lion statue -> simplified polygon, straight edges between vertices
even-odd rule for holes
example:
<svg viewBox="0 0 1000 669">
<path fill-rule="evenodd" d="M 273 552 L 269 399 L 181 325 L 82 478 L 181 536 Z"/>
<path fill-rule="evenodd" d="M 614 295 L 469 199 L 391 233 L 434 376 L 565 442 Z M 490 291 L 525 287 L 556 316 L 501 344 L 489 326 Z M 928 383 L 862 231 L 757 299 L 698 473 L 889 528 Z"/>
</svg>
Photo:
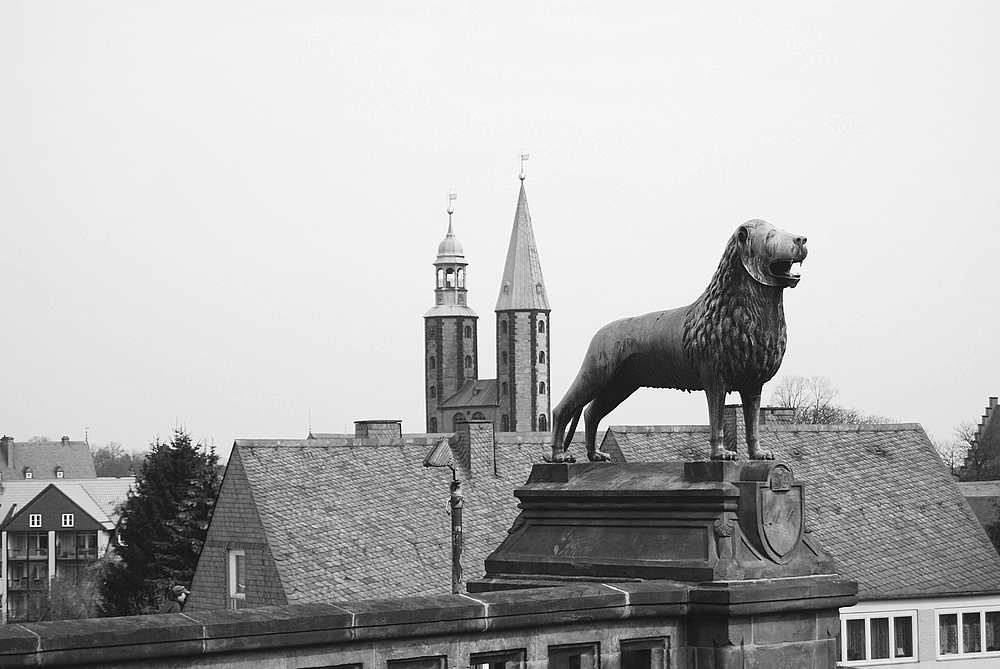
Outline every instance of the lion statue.
<svg viewBox="0 0 1000 669">
<path fill-rule="evenodd" d="M 748 452 L 750 459 L 773 459 L 773 455 L 759 446 L 758 418 L 762 386 L 778 372 L 786 347 L 786 327 L 783 309 L 783 288 L 796 286 L 801 276 L 792 272 L 793 264 L 802 262 L 807 255 L 806 238 L 782 231 L 762 220 L 751 220 L 739 226 L 729 241 L 714 276 L 702 295 L 689 306 L 618 320 L 603 327 L 593 337 L 576 378 L 552 415 L 552 462 L 571 462 L 575 459 L 567 451 L 580 417 L 584 413 L 586 452 L 590 461 L 609 461 L 609 456 L 595 447 L 599 422 L 640 387 L 705 390 L 709 409 L 711 459 L 736 460 L 737 453 L 725 448 L 721 434 L 726 393 L 739 391 L 743 405 Z"/>
</svg>

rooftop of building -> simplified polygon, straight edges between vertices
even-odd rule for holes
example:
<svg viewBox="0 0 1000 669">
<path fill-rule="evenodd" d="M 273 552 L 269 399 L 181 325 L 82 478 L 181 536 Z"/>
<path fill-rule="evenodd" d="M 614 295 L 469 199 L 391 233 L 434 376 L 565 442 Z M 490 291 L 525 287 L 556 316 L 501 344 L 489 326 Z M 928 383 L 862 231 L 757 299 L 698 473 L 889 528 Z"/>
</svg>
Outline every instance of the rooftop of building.
<svg viewBox="0 0 1000 669">
<path fill-rule="evenodd" d="M 51 486 L 61 491 L 96 521 L 104 525 L 109 530 L 115 527 L 121 515 L 120 505 L 125 502 L 130 490 L 134 488 L 135 477 L 101 477 L 90 479 L 76 479 L 4 481 L 0 495 L 0 524 L 12 517 Z"/>
<path fill-rule="evenodd" d="M 32 479 L 57 480 L 59 470 L 63 475 L 63 479 L 76 479 L 97 478 L 89 445 L 84 441 L 72 441 L 67 436 L 58 441 L 39 441 L 17 442 L 9 437 L 4 437 L 0 442 L 0 482 L 26 479 L 26 469 L 31 471 Z"/>
</svg>

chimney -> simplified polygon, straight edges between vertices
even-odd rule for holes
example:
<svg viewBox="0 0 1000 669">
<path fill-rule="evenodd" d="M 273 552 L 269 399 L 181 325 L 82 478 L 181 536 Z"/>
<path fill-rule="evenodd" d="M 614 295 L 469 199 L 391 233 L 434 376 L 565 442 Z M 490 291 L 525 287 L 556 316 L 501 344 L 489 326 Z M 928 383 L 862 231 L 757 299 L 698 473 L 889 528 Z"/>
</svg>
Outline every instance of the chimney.
<svg viewBox="0 0 1000 669">
<path fill-rule="evenodd" d="M 69 437 L 65 435 L 61 437 L 61 441 L 63 446 L 67 446 L 69 443 Z"/>
<path fill-rule="evenodd" d="M 2 455 L 5 465 L 9 468 L 14 468 L 14 453 L 13 438 L 5 435 L 0 440 L 0 455 Z"/>
<path fill-rule="evenodd" d="M 471 420 L 460 424 L 456 426 L 457 445 L 453 447 L 454 465 L 456 470 L 466 479 L 472 479 L 472 449 L 478 448 L 495 454 L 495 438 L 493 422 L 488 420 Z"/>
<path fill-rule="evenodd" d="M 401 424 L 401 420 L 365 420 L 363 421 L 355 421 L 355 438 L 360 439 L 378 439 L 385 440 L 402 438 Z"/>
</svg>

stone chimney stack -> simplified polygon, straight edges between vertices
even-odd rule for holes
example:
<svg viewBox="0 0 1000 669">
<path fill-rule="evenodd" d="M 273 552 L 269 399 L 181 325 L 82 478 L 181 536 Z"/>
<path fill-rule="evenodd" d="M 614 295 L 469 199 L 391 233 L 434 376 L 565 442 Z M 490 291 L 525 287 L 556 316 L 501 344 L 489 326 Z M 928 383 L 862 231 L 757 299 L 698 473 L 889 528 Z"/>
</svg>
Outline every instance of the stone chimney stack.
<svg viewBox="0 0 1000 669">
<path fill-rule="evenodd" d="M 6 467 L 10 468 L 14 468 L 14 451 L 13 438 L 5 435 L 0 440 L 0 455 L 2 455 Z"/>
<path fill-rule="evenodd" d="M 362 421 L 355 421 L 355 438 L 360 439 L 376 439 L 381 440 L 402 439 L 401 420 L 364 420 Z"/>
<path fill-rule="evenodd" d="M 69 443 L 69 437 L 65 435 L 61 437 L 61 442 L 63 446 L 67 446 Z"/>
</svg>

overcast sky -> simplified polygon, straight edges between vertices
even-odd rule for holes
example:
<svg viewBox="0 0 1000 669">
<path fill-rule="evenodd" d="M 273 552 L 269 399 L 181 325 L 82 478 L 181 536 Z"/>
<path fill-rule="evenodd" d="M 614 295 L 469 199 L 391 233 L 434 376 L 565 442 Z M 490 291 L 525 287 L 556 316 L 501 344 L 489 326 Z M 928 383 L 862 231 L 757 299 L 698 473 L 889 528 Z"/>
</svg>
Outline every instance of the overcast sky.
<svg viewBox="0 0 1000 669">
<path fill-rule="evenodd" d="M 355 420 L 397 418 L 407 432 L 423 431 L 423 314 L 433 303 L 433 260 L 447 228 L 447 192 L 456 191 L 454 226 L 469 261 L 469 304 L 479 313 L 482 377 L 495 377 L 494 307 L 518 192 L 519 152 L 530 153 L 525 185 L 551 307 L 553 405 L 570 385 L 593 331 L 613 319 L 691 303 L 704 289 L 731 234 L 744 219 L 761 218 L 809 239 L 802 282 L 784 295 L 789 344 L 780 374 L 827 376 L 846 405 L 921 425 L 943 439 L 962 421 L 978 421 L 990 395 L 1000 394 L 998 280 L 1000 188 L 1000 12 L 995 3 L 754 3 L 735 7 L 705 3 L 197 2 L 6 2 L 0 8 L 0 430 L 22 441 L 40 434 L 141 448 L 180 424 L 226 453 L 234 438 L 301 438 L 313 431 L 352 432 Z M 602 424 L 708 423 L 703 393 L 643 389 Z"/>
</svg>

